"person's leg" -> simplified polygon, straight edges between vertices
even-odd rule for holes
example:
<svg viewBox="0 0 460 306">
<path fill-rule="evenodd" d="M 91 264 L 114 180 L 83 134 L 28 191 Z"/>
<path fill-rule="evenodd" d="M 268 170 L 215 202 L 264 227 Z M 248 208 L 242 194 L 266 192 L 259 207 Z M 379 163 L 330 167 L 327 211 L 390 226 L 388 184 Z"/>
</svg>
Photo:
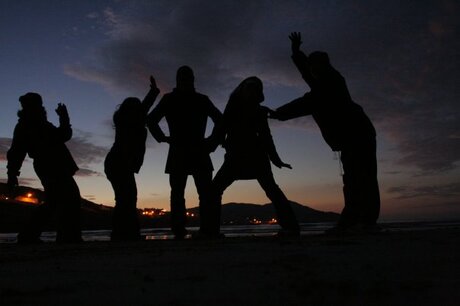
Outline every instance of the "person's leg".
<svg viewBox="0 0 460 306">
<path fill-rule="evenodd" d="M 356 181 L 359 189 L 358 200 L 358 218 L 360 223 L 366 226 L 374 226 L 376 223 L 379 216 L 380 208 L 380 196 L 377 175 L 376 143 L 376 142 L 374 138 L 361 142 L 361 147 L 356 158 L 360 162 L 355 164 L 357 168 L 355 172 L 357 173 Z"/>
<path fill-rule="evenodd" d="M 169 181 L 170 179 L 171 193 L 171 228 L 176 238 L 180 239 L 184 238 L 187 232 L 185 228 L 186 222 L 186 210 L 184 194 L 188 175 L 186 174 L 170 174 Z"/>
<path fill-rule="evenodd" d="M 18 243 L 32 243 L 41 242 L 40 237 L 45 225 L 53 216 L 55 211 L 54 204 L 48 200 L 45 193 L 45 202 L 36 208 L 32 214 L 29 220 L 25 225 L 19 232 L 17 238 Z"/>
<path fill-rule="evenodd" d="M 37 207 L 33 213 L 30 219 L 23 229 L 20 230 L 17 237 L 18 243 L 29 243 L 40 242 L 40 236 L 44 228 L 44 225 L 55 215 L 58 197 L 55 193 L 55 190 L 53 189 L 49 179 L 40 176 L 40 180 L 44 189 L 45 199 L 44 203 Z"/>
<path fill-rule="evenodd" d="M 53 188 L 57 190 L 54 192 L 58 195 L 57 214 L 57 231 L 56 242 L 82 242 L 81 233 L 80 215 L 81 203 L 81 198 L 78 186 L 72 176 L 67 176 L 63 177 L 60 177 L 55 180 Z"/>
<path fill-rule="evenodd" d="M 341 151 L 340 159 L 341 159 L 343 170 L 343 178 L 342 176 L 343 184 L 344 206 L 338 224 L 339 227 L 347 228 L 352 226 L 358 223 L 358 201 L 357 196 L 359 193 L 358 183 L 356 179 L 358 174 L 356 172 L 357 168 L 356 164 L 360 161 L 357 161 L 355 157 L 354 150 L 350 149 L 345 149 Z"/>
<path fill-rule="evenodd" d="M 200 196 L 200 234 L 196 237 L 203 238 L 217 238 L 221 237 L 220 233 L 221 213 L 221 205 L 222 195 L 225 189 L 232 184 L 234 180 L 234 176 L 226 161 L 224 163 L 217 173 L 213 180 L 209 182 L 210 174 L 203 174 L 204 178 L 199 175 L 194 177 L 198 192 Z"/>
<path fill-rule="evenodd" d="M 273 176 L 271 170 L 258 176 L 257 180 L 269 199 L 271 200 L 274 206 L 278 221 L 278 223 L 282 228 L 282 229 L 296 234 L 300 233 L 300 228 L 297 220 L 290 203 L 282 191 L 276 183 Z"/>
<path fill-rule="evenodd" d="M 113 213 L 113 223 L 111 239 L 114 240 L 136 240 L 140 239 L 140 231 L 139 222 L 136 204 L 137 204 L 137 188 L 134 173 L 126 173 L 122 175 L 121 174 L 108 176 L 114 190 L 115 196 L 115 201 L 116 201 Z"/>
<path fill-rule="evenodd" d="M 343 191 L 344 189 L 345 206 L 342 212 L 339 226 L 349 227 L 358 224 L 374 226 L 379 216 L 380 206 L 380 199 L 377 175 L 377 167 L 375 143 L 375 139 L 370 139 L 366 141 L 364 139 L 360 144 L 346 150 L 342 150 L 341 159 L 343 164 L 344 172 L 343 180 L 344 184 Z"/>
<path fill-rule="evenodd" d="M 218 200 L 212 184 L 212 172 L 208 171 L 204 172 L 203 171 L 194 173 L 193 176 L 199 198 L 200 224 L 200 233 L 211 236 L 218 236 L 220 232 L 220 204 Z"/>
</svg>

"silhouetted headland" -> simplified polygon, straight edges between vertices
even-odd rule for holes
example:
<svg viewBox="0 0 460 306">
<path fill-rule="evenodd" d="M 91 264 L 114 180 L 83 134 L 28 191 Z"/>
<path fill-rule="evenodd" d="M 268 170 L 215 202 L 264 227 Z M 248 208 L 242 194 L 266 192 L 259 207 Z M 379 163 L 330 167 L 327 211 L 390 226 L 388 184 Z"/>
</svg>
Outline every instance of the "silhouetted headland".
<svg viewBox="0 0 460 306">
<path fill-rule="evenodd" d="M 16 194 L 11 198 L 6 199 L 8 193 L 6 184 L 0 182 L 0 232 L 17 232 L 20 227 L 23 226 L 32 213 L 43 199 L 43 191 L 37 189 L 24 186 L 18 187 Z M 222 225 L 272 224 L 276 218 L 272 204 L 267 204 L 263 205 L 246 203 L 227 203 L 222 206 Z M 82 206 L 81 210 L 82 220 L 82 229 L 86 230 L 111 229 L 112 223 L 113 207 L 95 203 L 86 199 L 82 199 Z M 332 212 L 322 212 L 294 202 L 291 202 L 293 209 L 301 223 L 312 222 L 334 222 L 338 220 L 339 214 Z M 148 228 L 169 227 L 169 213 L 157 208 L 146 208 L 138 210 L 140 220 L 141 228 Z M 188 216 L 188 226 L 199 226 L 199 207 L 194 207 L 187 210 Z M 53 230 L 54 226 L 51 223 L 46 226 L 46 230 Z M 29 199 L 29 203 L 23 201 Z M 20 198 L 16 201 L 14 198 Z"/>
</svg>

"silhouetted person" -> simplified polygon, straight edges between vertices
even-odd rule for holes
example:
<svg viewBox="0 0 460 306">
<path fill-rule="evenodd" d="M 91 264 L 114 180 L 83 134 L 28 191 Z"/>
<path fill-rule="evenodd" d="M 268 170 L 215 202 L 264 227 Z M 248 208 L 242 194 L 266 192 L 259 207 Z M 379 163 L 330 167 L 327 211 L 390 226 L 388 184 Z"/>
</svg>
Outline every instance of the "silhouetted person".
<svg viewBox="0 0 460 306">
<path fill-rule="evenodd" d="M 193 176 L 199 197 L 200 219 L 200 235 L 212 237 L 219 235 L 219 226 L 214 218 L 217 209 L 211 188 L 213 166 L 209 154 L 215 150 L 218 144 L 217 133 L 218 127 L 222 114 L 213 104 L 208 97 L 195 91 L 194 84 L 194 75 L 192 69 L 187 66 L 183 66 L 178 69 L 176 79 L 176 88 L 170 93 L 165 94 L 159 103 L 148 116 L 148 127 L 154 138 L 159 142 L 169 142 L 169 150 L 165 172 L 169 174 L 169 178 L 171 189 L 171 226 L 176 239 L 183 239 L 187 233 L 186 228 L 186 209 L 184 195 L 187 179 L 189 175 Z M 169 127 L 169 136 L 166 136 L 159 126 L 159 122 L 164 117 Z M 214 123 L 213 131 L 209 137 L 205 137 L 208 116 Z"/>
<path fill-rule="evenodd" d="M 213 181 L 214 188 L 217 194 L 220 208 L 222 195 L 226 188 L 236 180 L 256 179 L 274 205 L 279 224 L 282 228 L 279 235 L 299 235 L 299 226 L 288 200 L 276 183 L 271 168 L 271 163 L 280 168 L 284 167 L 291 168 L 291 166 L 282 162 L 276 150 L 267 121 L 268 109 L 260 105 L 264 100 L 262 81 L 256 77 L 249 77 L 240 83 L 230 96 L 228 103 L 224 112 L 223 129 L 224 139 L 223 146 L 226 151 L 224 163 L 217 173 Z"/>
<path fill-rule="evenodd" d="M 340 156 L 343 167 L 343 188 L 345 204 L 340 220 L 334 231 L 353 229 L 371 230 L 376 228 L 376 221 L 379 215 L 380 203 L 379 190 L 377 178 L 376 143 L 376 132 L 371 122 L 361 107 L 353 101 L 349 93 L 345 80 L 339 72 L 331 66 L 327 53 L 318 51 L 314 52 L 307 56 L 300 50 L 301 40 L 300 33 L 295 32 L 290 35 L 292 51 L 292 59 L 311 90 L 301 97 L 277 109 L 271 116 L 281 120 L 286 120 L 307 115 L 312 115 L 319 127 L 325 140 L 333 151 L 340 151 Z"/>
<path fill-rule="evenodd" d="M 18 234 L 18 243 L 30 243 L 39 242 L 45 221 L 56 212 L 57 218 L 57 234 L 56 241 L 64 243 L 69 242 L 82 242 L 80 227 L 80 211 L 81 199 L 79 189 L 73 177 L 78 168 L 65 144 L 73 135 L 67 110 L 65 104 L 58 104 L 56 111 L 59 117 L 60 125 L 56 127 L 48 121 L 46 111 L 42 104 L 42 97 L 36 93 L 28 93 L 18 98 L 23 108 L 17 112 L 19 119 L 15 128 L 11 147 L 7 153 L 8 165 L 8 185 L 13 188 L 18 185 L 18 178 L 22 164 L 27 153 L 33 160 L 34 169 L 43 186 L 45 195 L 45 203 L 38 207 L 27 227 Z"/>
<path fill-rule="evenodd" d="M 154 77 L 150 77 L 150 90 L 142 102 L 138 98 L 132 97 L 126 98 L 115 112 L 113 116 L 113 122 L 115 129 L 115 141 L 105 160 L 104 166 L 106 175 L 114 190 L 115 196 L 115 206 L 113 214 L 113 224 L 111 236 L 111 240 L 137 240 L 141 239 L 139 222 L 136 204 L 137 204 L 137 190 L 135 178 L 135 173 L 138 173 L 143 163 L 146 146 L 145 146 L 147 134 L 146 123 L 146 117 L 155 100 L 159 93 Z"/>
</svg>

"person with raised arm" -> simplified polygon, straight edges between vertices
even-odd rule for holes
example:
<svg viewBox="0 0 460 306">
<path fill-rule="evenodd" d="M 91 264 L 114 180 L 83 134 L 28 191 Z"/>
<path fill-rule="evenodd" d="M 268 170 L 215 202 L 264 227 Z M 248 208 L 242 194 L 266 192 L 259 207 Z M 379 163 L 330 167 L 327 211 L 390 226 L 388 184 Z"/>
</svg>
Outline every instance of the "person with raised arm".
<svg viewBox="0 0 460 306">
<path fill-rule="evenodd" d="M 319 127 L 323 137 L 332 150 L 340 153 L 340 159 L 343 166 L 343 190 L 345 203 L 338 225 L 329 231 L 333 233 L 345 233 L 351 231 L 378 231 L 377 221 L 380 209 L 380 200 L 377 176 L 376 141 L 376 130 L 361 106 L 353 101 L 347 87 L 344 77 L 331 65 L 328 54 L 322 51 L 315 51 L 307 56 L 299 49 L 302 42 L 300 33 L 294 31 L 290 36 L 293 61 L 310 89 L 305 95 L 278 108 L 269 115 L 274 119 L 287 120 L 302 116 L 312 115 Z"/>
<path fill-rule="evenodd" d="M 139 220 L 137 209 L 137 190 L 135 174 L 139 172 L 144 160 L 146 148 L 147 129 L 146 128 L 146 117 L 160 91 L 157 87 L 155 79 L 151 75 L 150 80 L 150 89 L 142 102 L 137 97 L 128 97 L 120 104 L 113 116 L 113 122 L 115 130 L 115 140 L 111 149 L 107 155 L 104 163 L 106 175 L 112 186 L 115 194 L 115 205 L 113 213 L 113 223 L 111 237 L 111 241 L 136 240 L 141 240 Z"/>
<path fill-rule="evenodd" d="M 46 221 L 56 214 L 57 228 L 56 243 L 72 243 L 81 242 L 80 215 L 81 198 L 79 189 L 73 177 L 78 168 L 70 152 L 65 144 L 72 136 L 72 130 L 67 109 L 64 104 L 59 103 L 56 112 L 59 117 L 59 127 L 55 126 L 47 120 L 47 114 L 40 95 L 36 93 L 30 92 L 18 98 L 23 108 L 17 112 L 19 119 L 14 131 L 11 147 L 7 153 L 8 184 L 11 189 L 18 185 L 18 178 L 22 164 L 27 154 L 33 161 L 33 167 L 44 189 L 45 197 L 45 202 L 38 207 L 27 226 L 19 232 L 17 239 L 19 243 L 34 243 L 41 242 L 40 237 L 45 225 Z"/>
</svg>

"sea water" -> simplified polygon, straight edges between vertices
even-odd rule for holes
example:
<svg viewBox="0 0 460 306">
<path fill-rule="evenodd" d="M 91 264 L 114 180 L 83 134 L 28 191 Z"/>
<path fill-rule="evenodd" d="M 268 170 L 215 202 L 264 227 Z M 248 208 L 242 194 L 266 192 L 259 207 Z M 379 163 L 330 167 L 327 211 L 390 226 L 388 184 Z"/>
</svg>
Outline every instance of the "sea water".
<svg viewBox="0 0 460 306">
<path fill-rule="evenodd" d="M 221 231 L 227 238 L 238 237 L 264 237 L 275 236 L 280 228 L 279 225 L 260 224 L 262 225 L 227 225 L 221 226 Z M 425 221 L 421 222 L 407 221 L 405 222 L 379 222 L 384 230 L 393 231 L 408 231 L 432 229 L 437 229 L 460 228 L 460 221 Z M 173 239 L 174 236 L 169 228 L 151 228 L 141 230 L 141 235 L 147 240 L 166 240 Z M 327 222 L 323 223 L 301 223 L 301 235 L 308 235 L 321 234 L 336 224 L 332 222 Z M 84 241 L 110 241 L 111 230 L 84 230 L 82 236 Z M 0 243 L 17 243 L 17 233 L 0 233 Z M 56 238 L 56 232 L 43 232 L 40 239 L 45 242 L 54 242 Z M 196 232 L 200 229 L 196 227 L 187 227 L 190 233 Z"/>
</svg>

